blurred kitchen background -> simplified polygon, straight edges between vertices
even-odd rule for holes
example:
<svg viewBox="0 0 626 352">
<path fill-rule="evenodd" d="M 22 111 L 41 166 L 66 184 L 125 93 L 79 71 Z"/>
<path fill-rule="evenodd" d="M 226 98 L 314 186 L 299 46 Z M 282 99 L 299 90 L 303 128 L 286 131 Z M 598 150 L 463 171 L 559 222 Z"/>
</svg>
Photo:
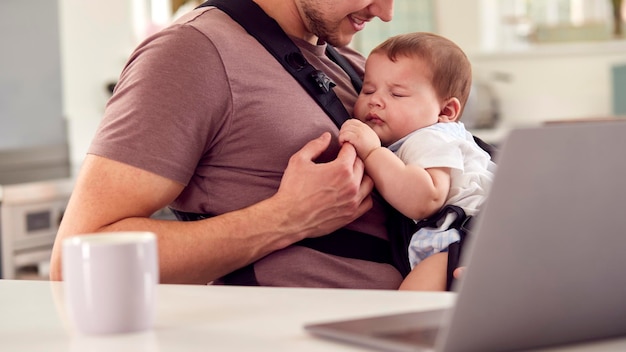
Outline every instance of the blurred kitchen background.
<svg viewBox="0 0 626 352">
<path fill-rule="evenodd" d="M 0 223 L 1 247 L 0 278 L 18 278 L 30 274 L 44 279 L 47 275 L 47 261 L 56 230 L 71 191 L 74 178 L 100 120 L 111 89 L 133 48 L 145 37 L 169 24 L 173 19 L 196 6 L 200 1 L 168 0 L 0 0 Z M 365 54 L 388 36 L 409 31 L 428 31 L 444 35 L 459 44 L 469 56 L 474 68 L 474 87 L 462 120 L 476 135 L 493 144 L 499 144 L 511 128 L 535 125 L 554 120 L 600 118 L 626 116 L 626 41 L 622 30 L 626 9 L 620 0 L 395 0 L 395 19 L 390 23 L 372 22 L 356 38 L 352 45 Z"/>
</svg>

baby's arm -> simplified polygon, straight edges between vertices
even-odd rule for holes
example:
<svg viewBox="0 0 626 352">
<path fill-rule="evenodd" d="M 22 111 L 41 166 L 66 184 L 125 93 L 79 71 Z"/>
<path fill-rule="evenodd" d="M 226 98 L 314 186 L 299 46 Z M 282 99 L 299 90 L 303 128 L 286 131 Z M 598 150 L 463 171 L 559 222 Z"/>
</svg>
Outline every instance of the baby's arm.
<svg viewBox="0 0 626 352">
<path fill-rule="evenodd" d="M 443 206 L 447 197 L 450 186 L 450 168 L 433 168 L 425 169 L 416 165 L 407 165 L 392 152 L 388 149 L 381 146 L 379 138 L 371 128 L 355 118 L 345 122 L 340 130 L 339 139 L 340 143 L 349 142 L 354 146 L 360 158 L 364 161 L 367 174 L 373 179 L 375 186 L 384 198 L 395 208 L 408 217 L 415 219 L 423 219 L 433 214 Z"/>
<path fill-rule="evenodd" d="M 417 165 L 407 165 L 392 152 L 388 149 L 380 147 L 371 152 L 366 160 L 364 160 L 366 173 L 373 179 L 375 186 L 384 198 L 396 209 L 408 217 L 414 219 L 423 219 L 437 212 L 445 203 L 450 187 L 450 168 L 431 168 L 425 169 Z"/>
</svg>

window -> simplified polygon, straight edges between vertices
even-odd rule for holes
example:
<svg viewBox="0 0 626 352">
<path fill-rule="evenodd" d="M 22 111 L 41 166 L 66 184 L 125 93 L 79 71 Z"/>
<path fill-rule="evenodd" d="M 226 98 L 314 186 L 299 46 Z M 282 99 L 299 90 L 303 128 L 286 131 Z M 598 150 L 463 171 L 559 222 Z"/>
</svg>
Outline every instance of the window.
<svg viewBox="0 0 626 352">
<path fill-rule="evenodd" d="M 483 13 L 487 19 L 483 34 L 484 48 L 513 48 L 535 43 L 575 42 L 619 39 L 623 37 L 621 27 L 626 9 L 622 0 L 482 0 Z M 612 12 L 615 5 L 616 13 Z"/>
<path fill-rule="evenodd" d="M 133 18 L 133 29 L 136 41 L 138 42 L 142 40 L 146 37 L 157 32 L 165 27 L 171 22 L 172 16 L 172 9 L 173 3 L 169 0 L 131 0 L 131 11 Z"/>
</svg>

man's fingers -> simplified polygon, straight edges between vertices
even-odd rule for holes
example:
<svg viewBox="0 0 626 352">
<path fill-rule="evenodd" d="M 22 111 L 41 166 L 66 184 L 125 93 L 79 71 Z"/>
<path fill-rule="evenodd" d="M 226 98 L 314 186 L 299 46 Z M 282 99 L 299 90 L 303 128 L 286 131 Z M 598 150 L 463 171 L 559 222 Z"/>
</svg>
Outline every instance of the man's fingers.
<svg viewBox="0 0 626 352">
<path fill-rule="evenodd" d="M 349 162 L 353 162 L 354 159 L 358 159 L 356 157 L 356 150 L 353 145 L 352 145 L 348 143 L 343 143 L 341 146 L 340 150 L 337 157 L 337 160 L 345 160 Z"/>
<path fill-rule="evenodd" d="M 321 136 L 317 138 L 310 141 L 295 154 L 298 155 L 306 160 L 312 161 L 316 159 L 330 146 L 331 136 L 329 132 L 324 132 Z"/>
</svg>

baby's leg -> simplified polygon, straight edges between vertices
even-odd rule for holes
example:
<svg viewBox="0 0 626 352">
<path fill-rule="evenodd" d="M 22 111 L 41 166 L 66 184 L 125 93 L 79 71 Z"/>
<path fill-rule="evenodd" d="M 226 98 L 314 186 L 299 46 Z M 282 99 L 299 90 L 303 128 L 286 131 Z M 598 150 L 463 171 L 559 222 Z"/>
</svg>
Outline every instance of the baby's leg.
<svg viewBox="0 0 626 352">
<path fill-rule="evenodd" d="M 446 291 L 447 270 L 448 252 L 441 252 L 430 256 L 419 263 L 407 276 L 398 289 L 402 290 L 438 291 Z"/>
</svg>

